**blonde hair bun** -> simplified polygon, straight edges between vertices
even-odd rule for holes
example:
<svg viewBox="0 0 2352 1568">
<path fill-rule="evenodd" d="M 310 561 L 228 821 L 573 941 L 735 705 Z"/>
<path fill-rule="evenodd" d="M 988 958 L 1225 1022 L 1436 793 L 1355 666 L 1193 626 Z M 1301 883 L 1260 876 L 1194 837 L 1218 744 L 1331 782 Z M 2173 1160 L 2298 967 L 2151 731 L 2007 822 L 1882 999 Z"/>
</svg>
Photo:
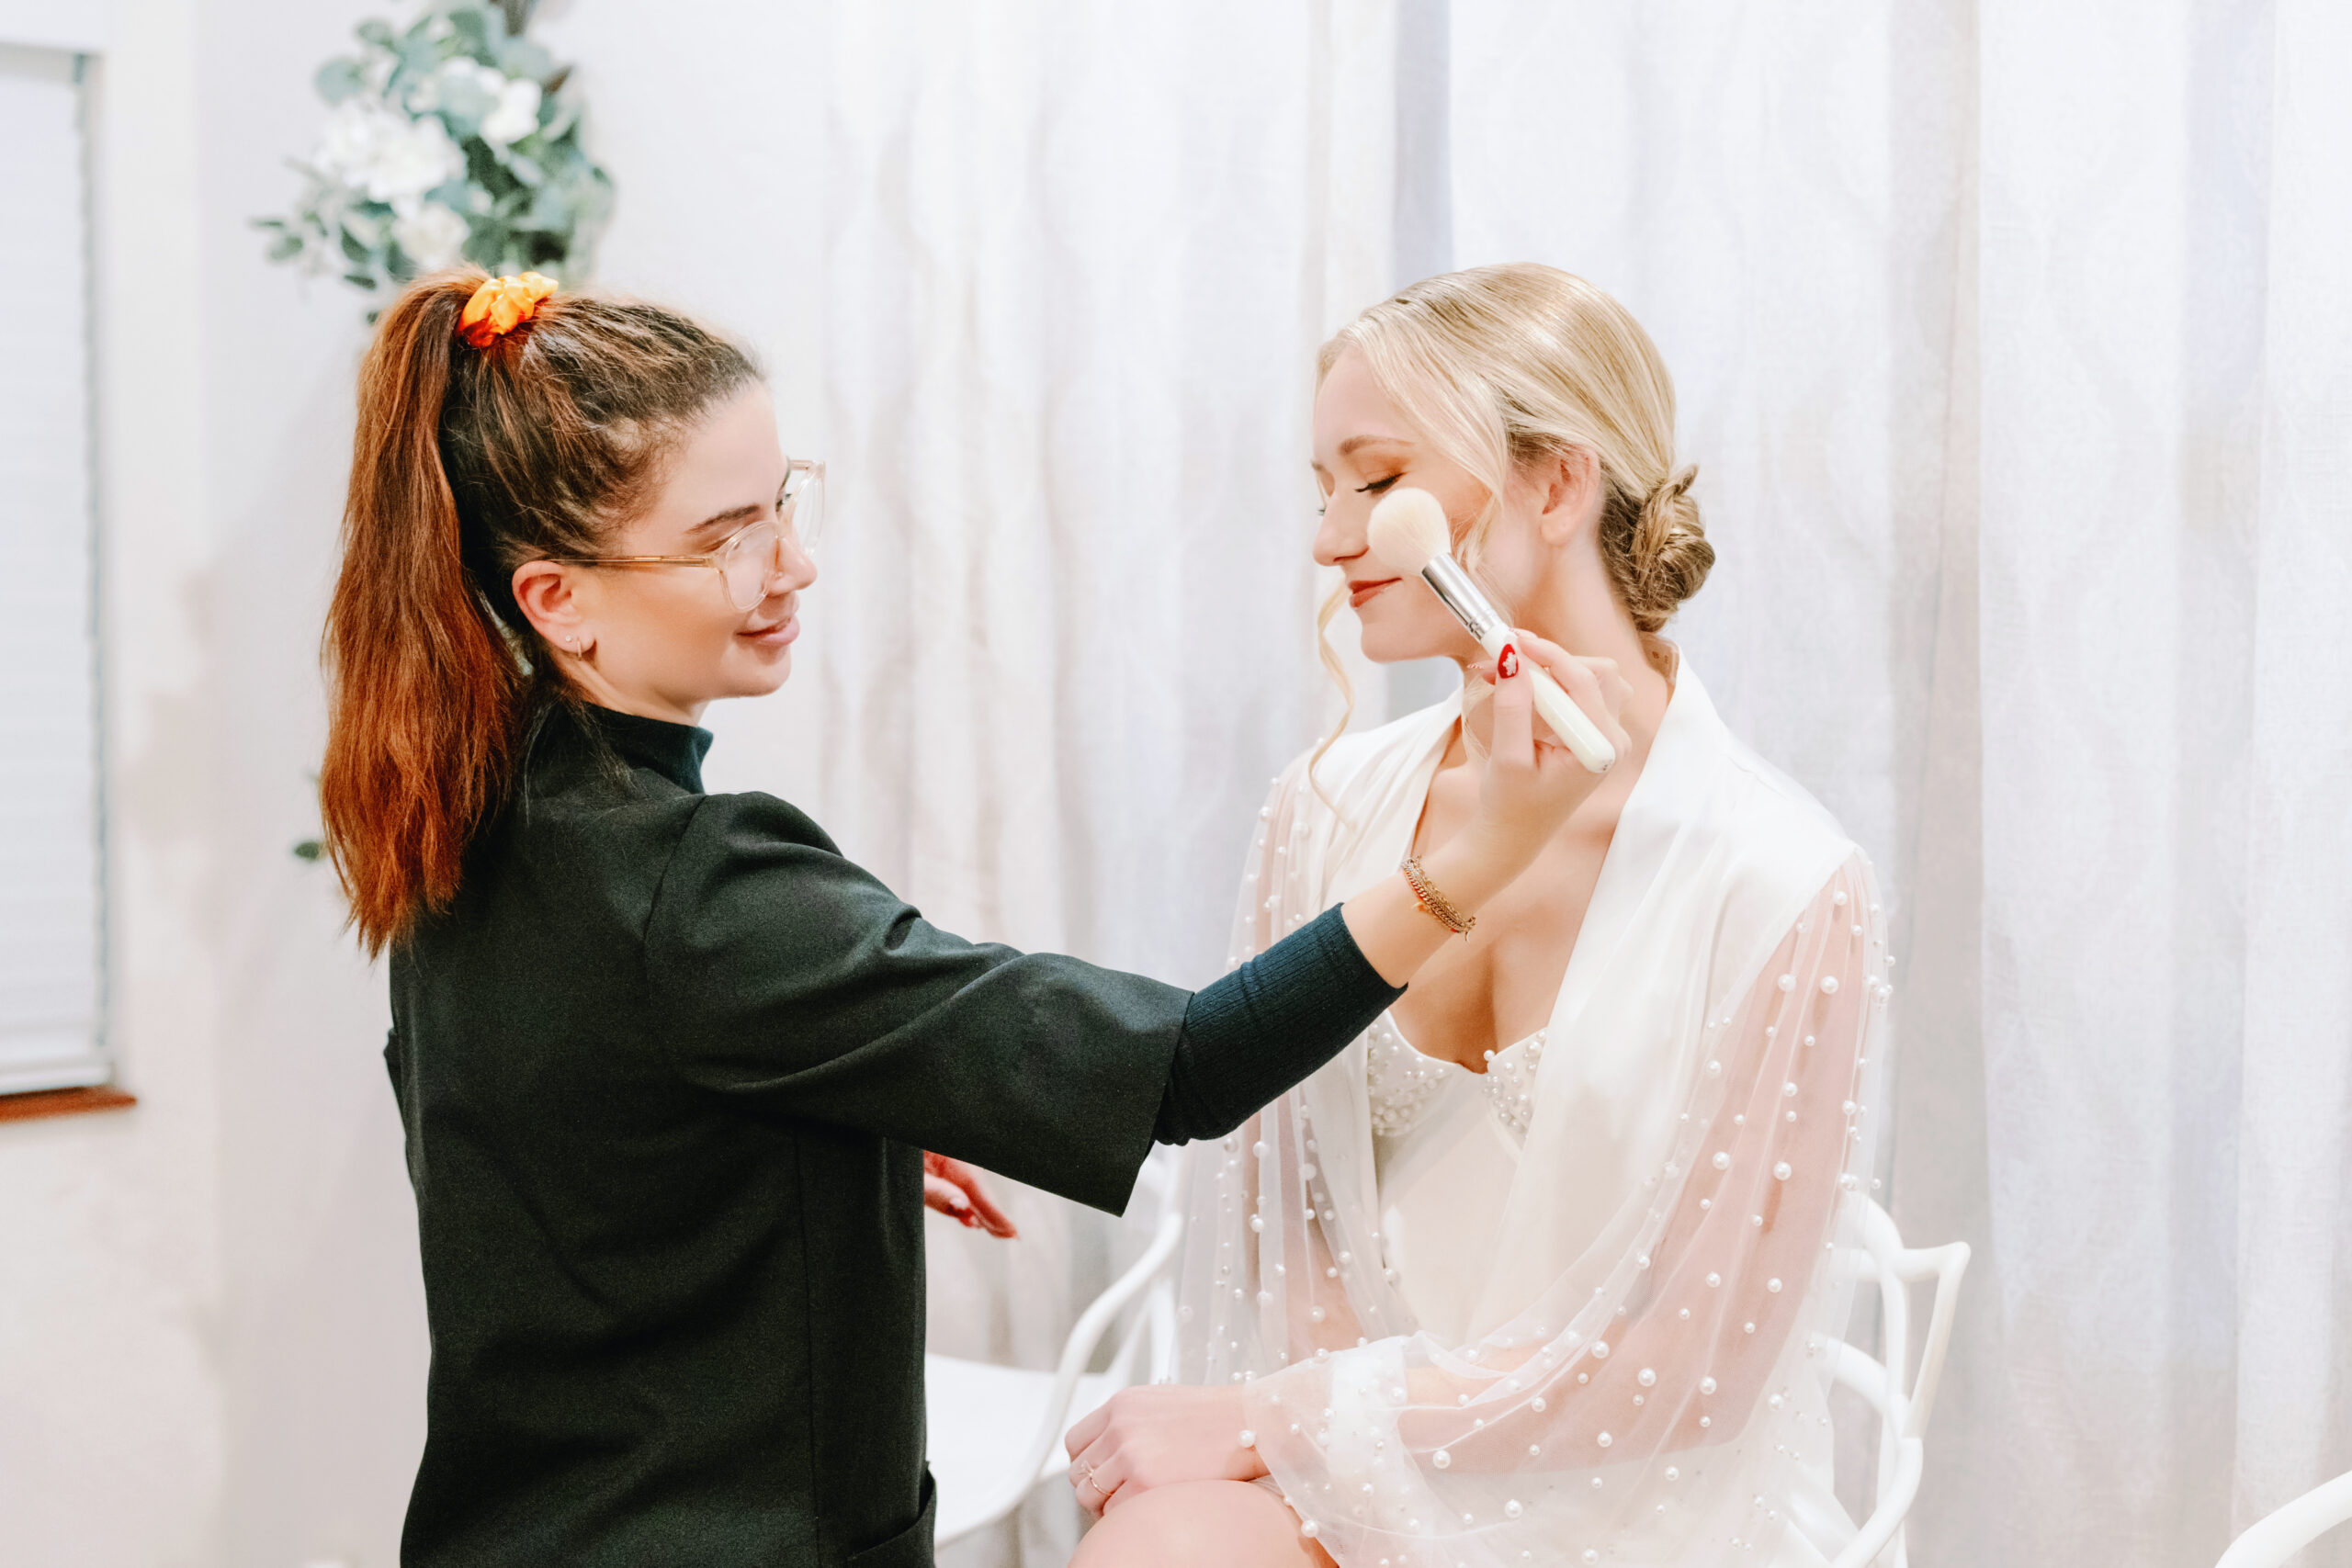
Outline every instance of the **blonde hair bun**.
<svg viewBox="0 0 2352 1568">
<path fill-rule="evenodd" d="M 1659 631 L 1682 603 L 1700 591 L 1713 563 L 1716 553 L 1706 538 L 1701 511 L 1690 490 L 1697 476 L 1696 465 L 1687 465 L 1655 488 L 1641 504 L 1623 547 L 1612 547 L 1608 518 L 1604 517 L 1601 548 L 1616 589 L 1639 630 L 1646 634 Z"/>
</svg>

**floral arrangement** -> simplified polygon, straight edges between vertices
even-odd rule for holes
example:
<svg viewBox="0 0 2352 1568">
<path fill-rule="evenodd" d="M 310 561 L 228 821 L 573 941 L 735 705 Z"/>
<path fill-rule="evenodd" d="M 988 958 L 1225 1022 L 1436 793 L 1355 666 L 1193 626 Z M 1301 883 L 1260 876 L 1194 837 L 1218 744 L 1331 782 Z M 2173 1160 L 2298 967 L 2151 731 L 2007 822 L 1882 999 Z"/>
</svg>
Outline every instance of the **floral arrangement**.
<svg viewBox="0 0 2352 1568">
<path fill-rule="evenodd" d="M 611 179 L 587 156 L 581 141 L 582 105 L 568 85 L 570 72 L 523 32 L 533 0 L 429 0 L 424 14 L 403 32 L 379 19 L 358 26 L 359 55 L 329 60 L 318 72 L 315 85 L 331 108 L 322 141 L 310 161 L 294 163 L 308 183 L 291 214 L 255 220 L 271 236 L 267 255 L 322 275 L 334 271 L 357 288 L 388 293 L 420 274 L 469 260 L 495 274 L 537 270 L 568 282 L 582 278 L 612 200 Z"/>
</svg>

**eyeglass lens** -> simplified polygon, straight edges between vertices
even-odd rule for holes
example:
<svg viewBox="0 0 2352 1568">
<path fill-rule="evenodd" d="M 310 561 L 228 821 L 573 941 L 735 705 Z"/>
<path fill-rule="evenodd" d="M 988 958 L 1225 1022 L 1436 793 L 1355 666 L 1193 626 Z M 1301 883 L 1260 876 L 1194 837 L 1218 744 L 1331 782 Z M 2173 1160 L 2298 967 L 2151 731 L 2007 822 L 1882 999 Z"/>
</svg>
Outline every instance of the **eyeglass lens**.
<svg viewBox="0 0 2352 1568">
<path fill-rule="evenodd" d="M 783 541 L 787 531 L 793 536 L 796 547 L 805 551 L 813 535 L 821 507 L 821 483 L 812 473 L 786 493 L 781 521 L 764 521 L 742 531 L 732 542 L 720 569 L 730 602 L 737 610 L 750 610 L 766 596 L 770 582 L 784 570 Z"/>
</svg>

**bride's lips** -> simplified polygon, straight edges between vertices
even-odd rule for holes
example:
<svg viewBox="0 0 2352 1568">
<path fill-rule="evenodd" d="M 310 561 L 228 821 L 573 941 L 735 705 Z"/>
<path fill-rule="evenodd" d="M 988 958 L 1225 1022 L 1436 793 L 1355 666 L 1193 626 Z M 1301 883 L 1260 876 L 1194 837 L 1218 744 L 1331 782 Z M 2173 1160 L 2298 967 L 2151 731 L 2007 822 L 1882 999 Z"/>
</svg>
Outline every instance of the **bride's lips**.
<svg viewBox="0 0 2352 1568">
<path fill-rule="evenodd" d="M 1393 577 L 1380 580 L 1351 580 L 1348 584 L 1351 592 L 1350 603 L 1351 608 L 1360 608 L 1381 591 L 1402 580 Z"/>
</svg>

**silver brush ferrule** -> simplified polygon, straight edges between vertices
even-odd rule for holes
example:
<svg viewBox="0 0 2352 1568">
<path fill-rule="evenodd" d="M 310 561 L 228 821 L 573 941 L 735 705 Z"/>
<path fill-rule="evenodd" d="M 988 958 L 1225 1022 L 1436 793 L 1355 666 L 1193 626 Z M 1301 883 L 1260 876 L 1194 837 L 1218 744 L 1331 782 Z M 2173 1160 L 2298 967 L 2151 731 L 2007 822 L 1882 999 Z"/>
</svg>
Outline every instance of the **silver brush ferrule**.
<svg viewBox="0 0 2352 1568">
<path fill-rule="evenodd" d="M 1508 630 L 1508 625 L 1484 593 L 1451 555 L 1432 556 L 1420 574 L 1440 600 L 1453 613 L 1472 637 L 1484 646 L 1496 635 Z"/>
</svg>

